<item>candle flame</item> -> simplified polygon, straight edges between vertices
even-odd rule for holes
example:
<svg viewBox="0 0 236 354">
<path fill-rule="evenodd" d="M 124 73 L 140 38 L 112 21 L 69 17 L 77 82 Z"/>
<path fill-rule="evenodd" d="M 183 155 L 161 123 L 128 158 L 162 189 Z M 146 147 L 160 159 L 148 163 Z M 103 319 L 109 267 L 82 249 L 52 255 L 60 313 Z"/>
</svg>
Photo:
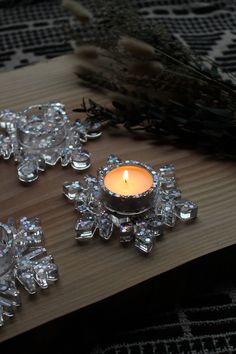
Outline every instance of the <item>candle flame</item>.
<svg viewBox="0 0 236 354">
<path fill-rule="evenodd" d="M 128 170 L 125 170 L 123 174 L 123 179 L 125 183 L 129 183 L 128 182 L 129 175 Z"/>
</svg>

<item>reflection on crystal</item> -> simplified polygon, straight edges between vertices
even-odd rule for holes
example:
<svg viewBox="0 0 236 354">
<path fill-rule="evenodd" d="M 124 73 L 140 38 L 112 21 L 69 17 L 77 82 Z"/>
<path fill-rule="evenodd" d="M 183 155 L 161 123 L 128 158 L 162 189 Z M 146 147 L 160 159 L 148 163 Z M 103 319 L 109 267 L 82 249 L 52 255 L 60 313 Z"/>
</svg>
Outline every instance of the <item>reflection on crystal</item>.
<svg viewBox="0 0 236 354">
<path fill-rule="evenodd" d="M 132 222 L 130 221 L 126 222 L 124 222 L 120 224 L 119 232 L 120 236 L 120 242 L 123 243 L 128 243 L 132 241 L 134 236 L 134 226 Z"/>
<path fill-rule="evenodd" d="M 181 198 L 181 191 L 178 189 L 172 188 L 174 189 L 166 190 L 166 192 L 170 199 L 177 199 Z"/>
<path fill-rule="evenodd" d="M 63 185 L 63 191 L 66 197 L 71 200 L 74 200 L 79 192 L 82 190 L 81 183 L 78 181 L 74 181 L 72 182 L 65 182 Z"/>
<path fill-rule="evenodd" d="M 176 202 L 176 215 L 183 221 L 189 221 L 196 218 L 197 217 L 198 207 L 196 204 L 191 201 L 185 200 L 180 200 Z"/>
<path fill-rule="evenodd" d="M 16 113 L 11 111 L 7 109 L 0 111 L 0 128 L 12 131 L 14 128 L 15 123 L 17 118 L 17 114 Z"/>
<path fill-rule="evenodd" d="M 18 169 L 18 176 L 19 180 L 26 183 L 35 181 L 38 177 L 38 171 L 37 164 L 35 161 L 29 160 L 23 160 L 18 166 L 17 171 Z"/>
<path fill-rule="evenodd" d="M 91 175 L 88 175 L 84 176 L 85 185 L 88 187 L 94 188 L 95 186 L 96 188 L 97 182 L 97 178 Z"/>
<path fill-rule="evenodd" d="M 108 213 L 103 213 L 99 218 L 98 222 L 99 234 L 103 239 L 107 240 L 111 237 L 113 230 L 113 225 L 111 217 Z"/>
<path fill-rule="evenodd" d="M 20 219 L 20 223 L 21 227 L 19 227 L 18 232 L 18 234 L 22 237 L 18 238 L 20 239 L 23 237 L 25 244 L 27 240 L 27 246 L 30 245 L 41 244 L 43 237 L 43 231 L 40 225 L 40 222 L 38 218 L 35 218 L 29 219 L 25 217 Z"/>
<path fill-rule="evenodd" d="M 155 237 L 159 237 L 163 236 L 163 222 L 161 217 L 154 217 L 156 218 L 152 218 L 147 221 L 147 229 L 151 231 L 153 236 Z"/>
<path fill-rule="evenodd" d="M 148 230 L 142 229 L 138 231 L 135 236 L 135 247 L 137 248 L 141 251 L 146 254 L 150 253 L 153 247 L 153 239 L 147 231 Z"/>
<path fill-rule="evenodd" d="M 10 138 L 7 136 L 1 136 L 1 140 L 0 153 L 5 160 L 7 160 L 11 157 L 12 151 L 12 146 Z"/>
<path fill-rule="evenodd" d="M 60 153 L 57 151 L 51 152 L 50 150 L 46 150 L 44 154 L 43 153 L 43 157 L 45 161 L 45 163 L 51 166 L 57 165 L 55 164 L 58 162 L 60 158 Z"/>
<path fill-rule="evenodd" d="M 161 165 L 159 168 L 159 172 L 161 176 L 170 177 L 174 177 L 175 173 L 175 169 L 176 170 L 174 165 L 172 164 L 164 164 L 166 165 Z"/>
<path fill-rule="evenodd" d="M 75 122 L 75 126 L 76 130 L 79 134 L 80 141 L 83 143 L 86 143 L 88 139 L 87 130 L 85 126 L 84 126 L 80 120 L 81 119 L 77 119 Z"/>
<path fill-rule="evenodd" d="M 159 184 L 161 188 L 166 189 L 171 189 L 176 187 L 176 181 L 174 177 L 166 177 L 160 176 L 159 180 Z"/>
<path fill-rule="evenodd" d="M 162 211 L 163 223 L 168 226 L 170 227 L 174 227 L 175 225 L 176 220 L 176 216 L 174 210 L 174 204 L 170 202 L 167 202 L 163 207 Z"/>
<path fill-rule="evenodd" d="M 101 128 L 101 123 L 98 121 L 97 121 L 90 119 L 86 119 L 84 123 L 85 127 L 87 131 L 87 137 L 91 139 L 97 138 L 101 136 L 102 133 Z"/>
<path fill-rule="evenodd" d="M 76 239 L 80 241 L 86 241 L 92 239 L 96 230 L 95 217 L 92 215 L 87 214 L 89 215 L 84 215 L 77 220 L 75 228 L 76 232 Z"/>
<path fill-rule="evenodd" d="M 49 263 L 47 267 L 47 279 L 50 281 L 56 281 L 58 278 L 58 266 L 54 263 Z"/>
<path fill-rule="evenodd" d="M 32 271 L 29 266 L 24 266 L 26 267 L 21 266 L 20 268 L 16 270 L 16 276 L 19 281 L 23 286 L 28 293 L 31 294 L 35 294 L 37 289 L 34 277 L 34 275 L 32 272 Z"/>
<path fill-rule="evenodd" d="M 90 153 L 86 151 L 76 150 L 74 150 L 71 155 L 71 165 L 74 169 L 79 170 L 84 170 L 89 168 L 91 164 L 90 161 Z"/>
<path fill-rule="evenodd" d="M 6 274 L 14 265 L 14 259 L 15 251 L 13 245 L 13 241 L 14 241 L 13 237 L 13 233 L 11 229 L 6 225 L 0 223 L 0 280 L 2 275 Z"/>
<path fill-rule="evenodd" d="M 114 225 L 118 227 L 118 228 L 123 224 L 130 222 L 132 220 L 129 217 L 120 215 L 121 214 L 111 214 L 112 220 Z"/>
<path fill-rule="evenodd" d="M 121 159 L 117 156 L 113 154 L 109 155 L 109 156 L 107 160 L 107 163 L 110 165 L 115 165 L 120 163 L 121 161 Z"/>
<path fill-rule="evenodd" d="M 88 211 L 87 199 L 87 195 L 84 193 L 82 192 L 78 194 L 75 198 L 75 210 L 79 211 L 82 214 Z"/>
<path fill-rule="evenodd" d="M 39 156 L 37 160 L 38 166 L 38 170 L 41 171 L 45 171 L 46 169 L 46 163 L 42 155 L 41 157 Z"/>
<path fill-rule="evenodd" d="M 71 149 L 70 149 L 67 147 L 63 149 L 61 155 L 61 164 L 63 167 L 68 166 L 68 165 L 71 161 Z"/>
</svg>

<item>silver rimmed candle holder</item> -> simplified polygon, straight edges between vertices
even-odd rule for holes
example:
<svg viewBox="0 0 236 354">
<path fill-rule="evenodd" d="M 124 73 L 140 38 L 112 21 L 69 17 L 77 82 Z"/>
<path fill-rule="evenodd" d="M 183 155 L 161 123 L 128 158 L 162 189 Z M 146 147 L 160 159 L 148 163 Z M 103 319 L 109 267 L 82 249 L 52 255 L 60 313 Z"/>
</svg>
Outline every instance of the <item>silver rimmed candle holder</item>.
<svg viewBox="0 0 236 354">
<path fill-rule="evenodd" d="M 30 294 L 35 294 L 38 289 L 47 289 L 50 283 L 56 281 L 58 277 L 58 270 L 57 266 L 53 261 L 53 257 L 47 253 L 44 243 L 44 235 L 38 218 L 29 219 L 23 216 L 20 220 L 17 226 L 14 219 L 9 219 L 7 224 L 0 223 L 0 326 L 3 326 L 6 317 L 14 317 L 15 307 L 22 305 L 17 283 L 21 283 L 25 290 Z"/>
<path fill-rule="evenodd" d="M 154 205 L 155 192 L 158 185 L 158 176 L 151 166 L 140 162 L 127 160 L 125 161 L 119 161 L 117 158 L 117 162 L 113 165 L 108 163 L 108 165 L 100 169 L 98 173 L 98 184 L 100 188 L 101 192 L 101 198 L 106 209 L 112 212 L 115 212 L 122 215 L 136 215 L 141 214 L 150 209 Z M 145 176 L 150 178 L 151 182 L 149 188 L 141 192 L 134 193 L 131 195 L 123 195 L 122 190 L 118 191 L 114 187 L 114 191 L 106 186 L 106 180 L 109 174 L 116 174 L 118 168 L 121 172 L 121 174 L 126 172 L 124 171 L 129 171 L 125 168 L 137 168 L 137 172 L 138 171 Z M 118 177 L 120 177 L 122 181 L 123 178 L 122 175 Z"/>
<path fill-rule="evenodd" d="M 0 154 L 6 161 L 13 155 L 15 160 L 18 164 L 17 169 L 19 180 L 27 183 L 35 181 L 38 177 L 40 172 L 45 170 L 47 166 L 53 166 L 60 161 L 62 166 L 66 166 L 70 165 L 75 169 L 79 171 L 90 168 L 90 153 L 83 149 L 83 145 L 87 140 L 96 138 L 101 135 L 101 124 L 94 120 L 87 118 L 83 123 L 78 119 L 71 125 L 63 104 L 59 102 L 51 102 L 46 104 L 33 105 L 21 112 L 13 112 L 9 110 L 0 111 L 0 129 L 3 131 L 0 134 Z"/>
<path fill-rule="evenodd" d="M 79 242 L 91 240 L 97 233 L 103 240 L 109 240 L 112 234 L 117 234 L 121 244 L 127 244 L 133 242 L 137 249 L 146 254 L 150 253 L 156 241 L 162 236 L 165 229 L 173 228 L 178 220 L 185 222 L 190 222 L 196 219 L 198 210 L 197 206 L 194 202 L 181 198 L 181 191 L 177 188 L 175 174 L 175 168 L 173 164 L 161 165 L 157 172 L 149 165 L 140 162 L 128 160 L 123 161 L 114 155 L 110 155 L 105 166 L 100 169 L 96 177 L 86 175 L 83 182 L 77 181 L 69 182 L 65 182 L 63 188 L 64 195 L 70 200 L 74 202 L 75 210 L 80 214 L 75 226 L 76 235 L 75 237 Z M 125 174 L 131 175 L 126 180 Z"/>
</svg>

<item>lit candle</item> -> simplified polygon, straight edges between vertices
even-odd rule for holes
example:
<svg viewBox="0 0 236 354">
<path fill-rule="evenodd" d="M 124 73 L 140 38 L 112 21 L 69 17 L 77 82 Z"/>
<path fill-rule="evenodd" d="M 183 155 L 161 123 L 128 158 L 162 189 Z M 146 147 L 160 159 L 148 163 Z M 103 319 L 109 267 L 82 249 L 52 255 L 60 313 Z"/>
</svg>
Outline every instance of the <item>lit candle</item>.
<svg viewBox="0 0 236 354">
<path fill-rule="evenodd" d="M 157 174 L 150 166 L 134 161 L 125 161 L 116 166 L 111 166 L 106 171 L 102 170 L 99 173 L 99 181 L 102 191 L 102 198 L 107 209 L 122 214 L 139 214 L 149 209 L 153 204 L 153 199 L 157 184 Z"/>
<path fill-rule="evenodd" d="M 128 166 L 123 166 L 115 168 L 108 173 L 105 177 L 104 182 L 106 188 L 112 192 L 125 196 L 131 196 L 143 193 L 147 191 L 148 189 L 152 187 L 153 181 L 153 177 L 145 168 L 138 166 L 126 165 Z"/>
</svg>

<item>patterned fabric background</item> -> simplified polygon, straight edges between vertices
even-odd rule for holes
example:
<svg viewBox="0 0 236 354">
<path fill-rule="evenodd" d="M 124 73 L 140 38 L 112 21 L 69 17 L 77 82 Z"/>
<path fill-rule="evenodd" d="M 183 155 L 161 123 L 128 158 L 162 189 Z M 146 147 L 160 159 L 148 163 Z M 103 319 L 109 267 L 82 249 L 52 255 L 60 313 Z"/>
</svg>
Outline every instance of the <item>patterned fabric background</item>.
<svg viewBox="0 0 236 354">
<path fill-rule="evenodd" d="M 219 290 L 198 294 L 198 300 L 192 298 L 188 301 L 167 312 L 155 311 L 155 305 L 150 304 L 150 313 L 146 313 L 146 319 L 144 323 L 119 334 L 111 343 L 106 343 L 95 353 L 118 354 L 175 354 L 236 353 L 236 288 L 234 284 L 227 283 Z M 24 1 L 24 7 L 21 0 L 0 0 L 0 70 L 8 70 L 53 57 L 72 51 L 72 45 L 68 32 L 69 25 L 80 31 L 84 31 L 72 17 L 60 7 L 60 0 Z M 223 69 L 236 72 L 236 0 L 204 0 L 200 1 L 188 0 L 130 0 L 136 7 L 146 21 L 161 23 L 184 43 L 189 46 L 199 54 L 207 55 L 213 58 L 221 65 Z M 96 0 L 83 0 L 92 7 L 96 5 Z"/>
<path fill-rule="evenodd" d="M 51 58 L 68 52 L 72 50 L 68 30 L 68 26 L 75 28 L 79 31 L 83 31 L 86 38 L 86 33 L 76 20 L 61 8 L 61 0 L 23 0 L 0 0 L 0 69 L 11 69 L 47 58 Z M 189 46 L 199 54 L 207 55 L 215 59 L 225 70 L 236 71 L 236 0 L 204 0 L 200 1 L 192 0 L 130 0 L 146 21 L 162 24 L 185 44 Z M 82 0 L 82 2 L 89 5 L 91 9 L 96 5 L 96 0 Z M 30 4 L 21 6 L 22 2 Z"/>
</svg>

